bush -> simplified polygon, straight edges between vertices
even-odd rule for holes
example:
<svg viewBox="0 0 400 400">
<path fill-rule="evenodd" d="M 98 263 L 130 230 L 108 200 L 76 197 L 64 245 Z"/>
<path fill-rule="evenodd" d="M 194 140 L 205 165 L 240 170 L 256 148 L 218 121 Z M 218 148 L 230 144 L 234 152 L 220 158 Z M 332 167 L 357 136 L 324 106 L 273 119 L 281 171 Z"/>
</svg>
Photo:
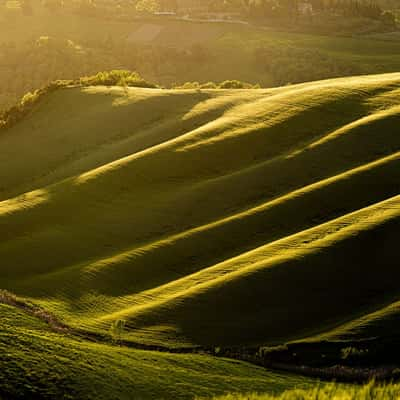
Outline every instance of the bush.
<svg viewBox="0 0 400 400">
<path fill-rule="evenodd" d="M 125 327 L 127 321 L 123 320 L 116 320 L 111 324 L 110 329 L 110 334 L 112 339 L 114 343 L 118 343 L 117 344 L 121 342 Z"/>
<path fill-rule="evenodd" d="M 181 89 L 188 90 L 195 89 L 199 89 L 201 88 L 201 84 L 198 82 L 187 82 L 182 85 L 180 85 L 174 86 L 174 89 Z"/>
<path fill-rule="evenodd" d="M 18 104 L 5 111 L 4 113 L 0 115 L 0 129 L 6 129 L 14 125 L 26 116 L 43 97 L 49 93 L 54 91 L 61 87 L 63 87 L 68 83 L 64 81 L 57 81 L 52 83 L 41 89 L 34 91 L 33 93 L 29 92 L 25 94 Z"/>
<path fill-rule="evenodd" d="M 343 360 L 358 359 L 362 357 L 367 355 L 368 351 L 368 349 L 362 350 L 364 349 L 359 349 L 352 347 L 346 347 L 341 350 L 341 357 Z"/>
<path fill-rule="evenodd" d="M 214 82 L 200 83 L 196 81 L 194 82 L 187 82 L 182 85 L 174 86 L 175 89 L 255 89 L 260 88 L 260 85 L 255 85 L 237 80 L 227 80 L 218 84 Z"/>
<path fill-rule="evenodd" d="M 219 88 L 224 89 L 246 89 L 259 88 L 259 85 L 254 85 L 244 82 L 236 80 L 227 80 L 219 84 Z"/>
<path fill-rule="evenodd" d="M 84 86 L 88 85 L 97 86 L 101 85 L 110 86 L 125 86 L 134 87 L 153 88 L 157 88 L 158 86 L 144 80 L 138 73 L 125 70 L 114 70 L 107 72 L 100 72 L 95 75 L 80 78 L 77 83 Z"/>
<path fill-rule="evenodd" d="M 44 96 L 60 88 L 72 85 L 77 86 L 97 86 L 101 85 L 110 86 L 136 87 L 151 88 L 156 88 L 159 87 L 144 80 L 138 73 L 125 70 L 114 70 L 107 72 L 100 72 L 93 76 L 84 77 L 77 80 L 59 80 L 53 82 L 41 89 L 31 92 L 26 93 L 18 103 L 1 114 L 0 115 L 0 129 L 6 129 L 14 125 L 26 116 L 39 102 Z"/>
</svg>

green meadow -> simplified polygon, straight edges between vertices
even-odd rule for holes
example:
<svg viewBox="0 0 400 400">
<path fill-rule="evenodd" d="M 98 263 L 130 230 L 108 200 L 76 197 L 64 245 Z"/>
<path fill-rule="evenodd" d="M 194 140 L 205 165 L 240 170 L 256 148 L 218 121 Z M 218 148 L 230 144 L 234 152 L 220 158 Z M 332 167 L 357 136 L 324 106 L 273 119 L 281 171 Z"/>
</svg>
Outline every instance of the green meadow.
<svg viewBox="0 0 400 400">
<path fill-rule="evenodd" d="M 400 105 L 400 73 L 394 73 L 317 81 L 268 89 L 203 89 L 185 90 L 71 85 L 46 94 L 22 120 L 0 133 L 0 287 L 42 307 L 72 329 L 107 338 L 111 325 L 124 320 L 124 328 L 119 334 L 126 343 L 162 346 L 166 348 L 268 346 L 293 342 L 387 340 L 400 334 L 398 246 L 400 223 Z M 397 398 L 398 386 L 381 389 L 371 386 L 362 389 L 328 386 L 315 389 L 315 380 L 275 372 L 238 361 L 198 354 L 178 354 L 144 351 L 53 331 L 38 318 L 9 305 L 0 305 L 0 397 L 20 398 L 36 394 L 49 398 L 131 398 L 192 398 L 256 392 L 279 397 L 286 390 L 307 390 L 283 394 L 281 399 L 328 398 L 333 390 L 337 399 L 367 399 L 367 391 L 376 390 L 385 398 Z"/>
<path fill-rule="evenodd" d="M 65 399 L 189 399 L 199 396 L 221 395 L 233 391 L 244 394 L 250 389 L 262 392 L 282 393 L 285 389 L 299 387 L 309 387 L 313 381 L 294 376 L 277 373 L 236 361 L 225 359 L 218 359 L 203 355 L 177 355 L 157 352 L 133 350 L 115 346 L 93 343 L 50 331 L 47 325 L 36 318 L 10 306 L 0 305 L 0 320 L 1 324 L 0 341 L 0 398 L 5 400 L 20 398 Z"/>
</svg>

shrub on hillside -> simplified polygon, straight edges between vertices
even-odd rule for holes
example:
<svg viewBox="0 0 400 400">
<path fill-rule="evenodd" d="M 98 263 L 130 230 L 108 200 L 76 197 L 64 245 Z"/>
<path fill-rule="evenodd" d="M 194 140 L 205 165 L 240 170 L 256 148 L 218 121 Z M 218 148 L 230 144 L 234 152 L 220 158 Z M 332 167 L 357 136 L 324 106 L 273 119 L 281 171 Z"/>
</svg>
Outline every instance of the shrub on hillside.
<svg viewBox="0 0 400 400">
<path fill-rule="evenodd" d="M 252 84 L 236 80 L 227 80 L 219 84 L 219 88 L 224 89 L 246 89 L 259 88 L 259 85 L 252 85 Z"/>
<path fill-rule="evenodd" d="M 111 71 L 100 72 L 95 75 L 80 78 L 78 83 L 81 85 L 86 85 L 97 86 L 101 85 L 108 86 L 125 86 L 134 87 L 153 88 L 157 88 L 157 86 L 147 81 L 141 77 L 138 73 L 126 70 L 113 70 Z"/>
<path fill-rule="evenodd" d="M 126 324 L 126 320 L 115 320 L 117 321 L 113 321 L 110 327 L 110 334 L 111 338 L 114 343 L 118 344 L 121 342 Z"/>
<path fill-rule="evenodd" d="M 182 85 L 174 85 L 173 88 L 176 89 L 183 89 L 187 90 L 194 89 L 201 89 L 201 84 L 198 82 L 187 82 Z"/>
<path fill-rule="evenodd" d="M 341 357 L 343 360 L 350 361 L 352 362 L 357 361 L 362 358 L 368 356 L 368 349 L 360 349 L 353 347 L 346 347 L 341 350 Z"/>
<path fill-rule="evenodd" d="M 204 89 L 217 89 L 218 87 L 218 85 L 216 83 L 212 82 L 209 82 L 201 84 L 201 88 Z"/>
<path fill-rule="evenodd" d="M 0 128 L 9 128 L 15 124 L 28 114 L 39 101 L 47 94 L 56 90 L 60 87 L 66 86 L 66 82 L 62 81 L 57 81 L 51 83 L 45 87 L 41 89 L 34 91 L 33 93 L 29 92 L 23 96 L 20 102 L 16 105 L 7 110 L 2 114 L 0 116 Z"/>
<path fill-rule="evenodd" d="M 144 80 L 140 75 L 134 72 L 123 70 L 113 70 L 108 72 L 100 72 L 96 75 L 84 77 L 77 80 L 61 80 L 55 81 L 40 89 L 26 93 L 18 103 L 7 110 L 0 115 L 0 129 L 9 128 L 25 117 L 44 96 L 62 87 L 66 87 L 70 85 L 77 86 L 98 86 L 100 85 L 111 86 L 157 88 L 157 86 Z"/>
<path fill-rule="evenodd" d="M 227 80 L 221 83 L 209 82 L 205 83 L 193 82 L 187 82 L 182 85 L 174 86 L 175 89 L 256 89 L 261 87 L 257 84 L 255 85 L 237 80 Z"/>
</svg>

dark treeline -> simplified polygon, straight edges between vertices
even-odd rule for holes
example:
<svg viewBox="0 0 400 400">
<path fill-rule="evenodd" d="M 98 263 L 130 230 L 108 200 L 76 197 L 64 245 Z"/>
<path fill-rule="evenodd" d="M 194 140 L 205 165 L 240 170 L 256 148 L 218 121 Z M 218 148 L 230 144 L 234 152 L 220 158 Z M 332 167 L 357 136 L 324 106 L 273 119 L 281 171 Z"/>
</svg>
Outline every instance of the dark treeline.
<svg viewBox="0 0 400 400">
<path fill-rule="evenodd" d="M 67 12 L 101 18 L 128 18 L 157 13 L 167 12 L 178 15 L 187 15 L 195 17 L 221 18 L 262 21 L 288 19 L 292 22 L 297 19 L 323 18 L 327 16 L 332 16 L 344 18 L 359 17 L 380 20 L 387 24 L 395 24 L 395 16 L 392 12 L 384 10 L 378 0 L 201 0 L 70 0 L 39 0 L 40 4 L 52 14 Z M 33 15 L 36 5 L 35 0 L 14 0 L 14 5 L 23 15 Z M 0 11 L 8 7 L 9 2 L 0 0 Z M 15 12 L 15 10 L 8 10 L 8 12 Z"/>
<path fill-rule="evenodd" d="M 311 0 L 307 1 L 295 0 L 262 0 L 254 1 L 248 0 L 249 4 L 246 8 L 247 13 L 251 18 L 256 19 L 280 17 L 281 18 L 297 18 L 314 16 L 316 18 L 326 15 L 330 15 L 340 17 L 360 17 L 381 20 L 387 23 L 394 24 L 395 20 L 393 13 L 384 11 L 377 2 L 366 0 Z"/>
</svg>

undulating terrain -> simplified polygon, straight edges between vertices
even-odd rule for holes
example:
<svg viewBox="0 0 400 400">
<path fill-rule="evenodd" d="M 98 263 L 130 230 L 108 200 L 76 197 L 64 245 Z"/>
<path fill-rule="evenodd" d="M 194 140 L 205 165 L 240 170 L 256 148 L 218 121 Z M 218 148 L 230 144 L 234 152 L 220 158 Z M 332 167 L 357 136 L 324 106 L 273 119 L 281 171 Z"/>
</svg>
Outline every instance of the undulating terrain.
<svg viewBox="0 0 400 400">
<path fill-rule="evenodd" d="M 268 90 L 215 90 L 187 91 L 110 87 L 64 88 L 46 96 L 29 116 L 12 128 L 1 132 L 0 139 L 0 226 L 0 286 L 38 303 L 72 326 L 93 331 L 107 331 L 114 320 L 127 320 L 126 337 L 139 342 L 174 345 L 257 345 L 279 343 L 318 334 L 350 335 L 373 329 L 386 323 L 395 330 L 399 296 L 397 247 L 400 218 L 400 135 L 400 73 L 316 82 Z"/>
<path fill-rule="evenodd" d="M 44 96 L 24 119 L 0 133 L 0 287 L 45 309 L 72 329 L 105 336 L 115 321 L 127 321 L 120 335 L 125 342 L 174 348 L 197 346 L 268 346 L 293 341 L 388 339 L 400 334 L 399 242 L 400 216 L 400 73 L 329 80 L 270 89 L 234 90 L 171 90 L 117 87 L 63 87 Z M 42 397 L 79 396 L 80 387 L 89 398 L 129 398 L 133 390 L 144 397 L 189 398 L 198 395 L 218 395 L 230 391 L 247 392 L 298 387 L 299 380 L 238 362 L 201 355 L 182 355 L 141 351 L 96 343 L 72 335 L 54 332 L 37 318 L 9 305 L 1 305 L 0 365 L 1 396 L 24 396 L 39 393 Z M 101 365 L 110 380 L 101 379 Z M 119 394 L 114 389 L 123 380 Z"/>
<path fill-rule="evenodd" d="M 271 372 L 259 367 L 231 360 L 215 359 L 209 356 L 193 355 L 178 355 L 147 351 L 140 351 L 95 343 L 52 332 L 45 323 L 12 307 L 0 304 L 0 399 L 5 400 L 33 398 L 38 399 L 170 399 L 191 399 L 197 396 L 209 396 L 232 392 L 248 392 L 251 387 L 253 391 L 279 394 L 286 389 L 298 387 L 307 388 L 313 381 L 293 376 Z"/>
</svg>

